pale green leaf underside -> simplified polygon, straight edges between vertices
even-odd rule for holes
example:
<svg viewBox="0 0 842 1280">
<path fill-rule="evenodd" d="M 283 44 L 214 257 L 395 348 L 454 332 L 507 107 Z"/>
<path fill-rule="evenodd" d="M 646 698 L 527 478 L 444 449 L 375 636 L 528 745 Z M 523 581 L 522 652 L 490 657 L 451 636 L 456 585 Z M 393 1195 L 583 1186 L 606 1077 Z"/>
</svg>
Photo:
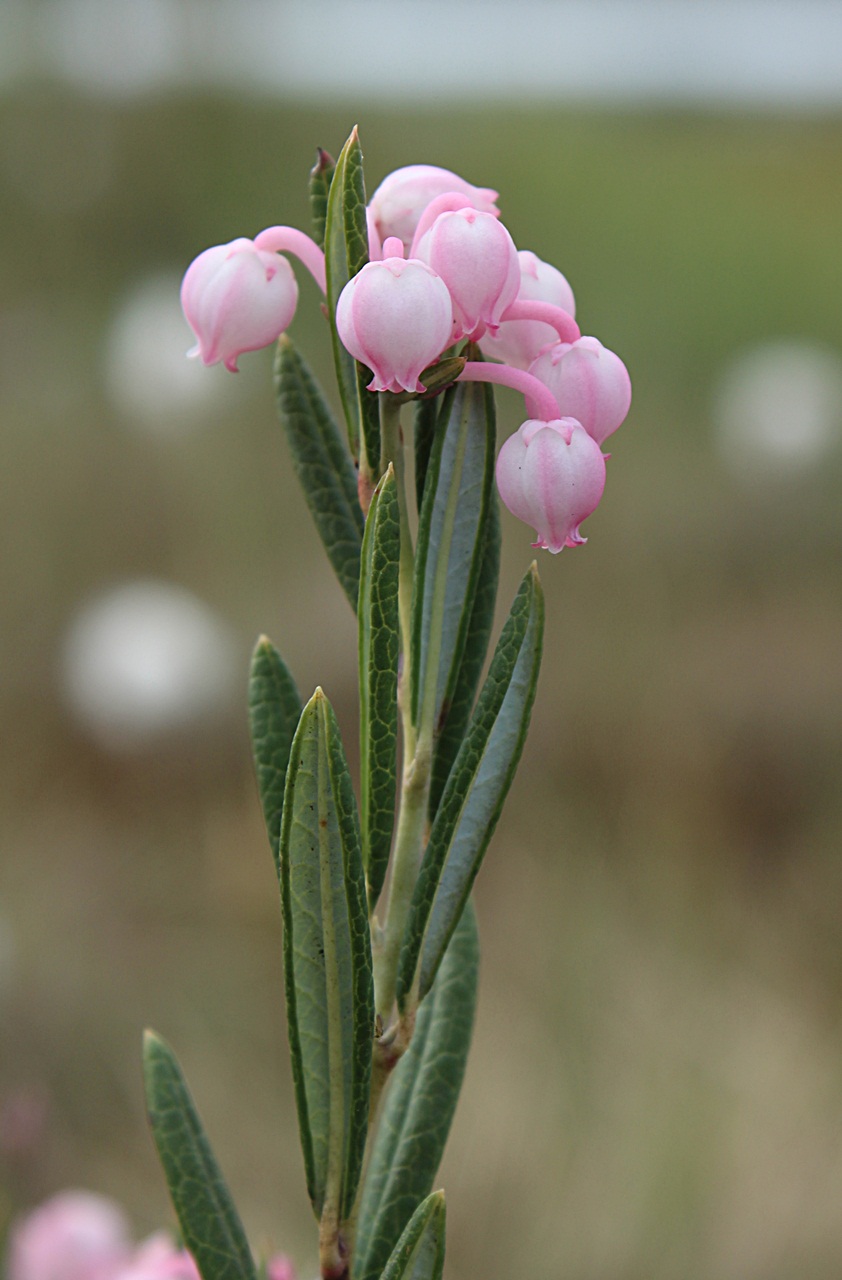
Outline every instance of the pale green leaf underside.
<svg viewBox="0 0 842 1280">
<path fill-rule="evenodd" d="M 419 1010 L 411 1047 L 395 1069 L 371 1152 L 359 1215 L 354 1275 L 360 1280 L 376 1280 L 417 1205 L 430 1191 L 441 1160 L 462 1083 L 472 1031 L 478 975 L 479 950 L 474 909 L 470 900 L 455 930 L 430 993 Z"/>
<path fill-rule="evenodd" d="M 469 723 L 492 631 L 498 587 L 501 537 L 499 507 L 496 495 L 492 490 L 486 514 L 482 558 L 480 563 L 476 589 L 462 657 L 448 704 L 440 722 L 434 748 L 429 805 L 430 817 L 434 819 L 444 787 Z"/>
<path fill-rule="evenodd" d="M 275 377 L 279 412 L 287 437 L 295 469 L 318 532 L 341 585 L 355 610 L 357 602 L 360 551 L 364 524 L 357 494 L 357 476 L 346 446 L 318 385 L 290 339 L 285 335 L 279 340 L 275 368 Z"/>
<path fill-rule="evenodd" d="M 266 637 L 261 637 L 253 653 L 249 684 L 249 720 L 253 754 L 260 798 L 273 856 L 278 872 L 280 828 L 286 773 L 291 744 L 301 711 L 301 700 L 294 682 L 279 652 Z"/>
<path fill-rule="evenodd" d="M 255 1280 L 256 1272 L 245 1232 L 203 1129 L 198 1113 L 176 1059 L 170 1047 L 154 1033 L 147 1031 L 144 1041 L 144 1074 L 148 1114 L 154 1138 L 185 1244 L 195 1259 L 203 1280 Z"/>
<path fill-rule="evenodd" d="M 446 1211 L 443 1191 L 431 1193 L 416 1210 L 396 1246 L 381 1276 L 381 1280 L 442 1280 L 445 1252 Z"/>
<path fill-rule="evenodd" d="M 368 515 L 362 548 L 359 605 L 358 609 L 361 771 L 361 817 L 364 865 L 366 870 L 370 906 L 374 907 L 383 885 L 390 853 L 395 811 L 397 756 L 397 684 L 399 641 L 398 595 L 400 533 L 397 490 L 394 473 L 391 467 L 375 492 Z"/>
<path fill-rule="evenodd" d="M 426 476 L 419 528 L 413 608 L 413 715 L 417 724 L 425 719 L 421 704 L 433 687 L 432 725 L 439 724 L 445 704 L 453 692 L 469 626 L 484 543 L 484 523 L 492 488 L 495 440 L 493 398 L 488 387 L 474 382 L 457 385 L 444 399 Z M 429 684 L 428 663 L 436 662 L 435 685 Z"/>
<path fill-rule="evenodd" d="M 543 632 L 543 596 L 534 565 L 524 578 L 502 632 L 465 739 L 451 771 L 434 821 L 416 885 L 401 956 L 398 980 L 398 1001 L 402 1008 L 411 989 L 420 955 L 419 998 L 423 999 L 432 982 L 446 946 L 462 910 L 497 821 L 523 747 L 537 683 Z"/>
<path fill-rule="evenodd" d="M 333 712 L 319 689 L 304 709 L 291 749 L 281 831 L 281 888 L 285 927 L 284 940 L 285 980 L 291 1057 L 308 1189 L 317 1218 L 328 1203 L 343 1218 L 352 1204 L 359 1178 L 366 1133 L 373 1024 L 373 999 L 368 919 L 355 803 Z"/>
</svg>

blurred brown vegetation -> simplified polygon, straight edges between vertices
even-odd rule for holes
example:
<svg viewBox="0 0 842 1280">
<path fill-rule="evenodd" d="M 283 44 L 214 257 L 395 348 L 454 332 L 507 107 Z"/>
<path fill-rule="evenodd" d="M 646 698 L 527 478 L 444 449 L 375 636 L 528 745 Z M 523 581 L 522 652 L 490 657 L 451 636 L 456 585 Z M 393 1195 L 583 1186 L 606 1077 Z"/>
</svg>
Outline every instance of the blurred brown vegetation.
<svg viewBox="0 0 842 1280">
<path fill-rule="evenodd" d="M 484 958 L 478 1025 L 465 1090 L 440 1181 L 448 1188 L 450 1280 L 729 1280 L 834 1280 L 842 1271 L 842 722 L 839 441 L 818 468 L 744 484 L 721 464 L 709 419 L 715 378 L 744 344 L 798 334 L 842 349 L 842 121 L 545 109 L 411 113 L 305 109 L 217 97 L 106 105 L 37 85 L 0 101 L 0 403 L 6 460 L 2 470 L 4 735 L 0 772 L 4 835 L 0 911 L 0 1100 L 6 1099 L 0 1188 L 9 1208 L 21 1208 L 66 1185 L 88 1186 L 124 1200 L 144 1232 L 170 1217 L 144 1121 L 139 1070 L 140 1029 L 151 1023 L 176 1045 L 256 1245 L 292 1251 L 306 1280 L 315 1263 L 284 1040 L 277 893 L 254 790 L 242 710 L 214 732 L 186 733 L 140 753 L 111 756 L 87 739 L 62 706 L 57 674 L 61 639 L 81 600 L 108 584 L 148 575 L 190 587 L 236 630 L 245 682 L 250 645 L 263 630 L 280 646 L 305 693 L 323 683 L 354 742 L 354 621 L 315 540 L 274 418 L 267 353 L 246 357 L 234 393 L 200 430 L 155 436 L 132 431 L 107 395 L 104 366 L 110 323 L 125 292 L 152 272 L 180 272 L 200 248 L 278 222 L 307 225 L 306 177 L 316 144 L 336 151 L 359 113 L 370 188 L 398 164 L 431 161 L 497 188 L 514 239 L 563 268 L 577 292 L 580 323 L 626 359 L 636 391 L 631 418 L 613 440 L 608 488 L 585 549 L 539 563 L 548 599 L 547 651 L 528 749 L 477 889 Z M 327 383 L 329 354 L 316 297 L 305 280 L 293 334 Z M 506 520 L 502 607 L 531 557 L 527 529 Z M 504 428 L 519 422 L 516 399 L 500 399 Z"/>
</svg>

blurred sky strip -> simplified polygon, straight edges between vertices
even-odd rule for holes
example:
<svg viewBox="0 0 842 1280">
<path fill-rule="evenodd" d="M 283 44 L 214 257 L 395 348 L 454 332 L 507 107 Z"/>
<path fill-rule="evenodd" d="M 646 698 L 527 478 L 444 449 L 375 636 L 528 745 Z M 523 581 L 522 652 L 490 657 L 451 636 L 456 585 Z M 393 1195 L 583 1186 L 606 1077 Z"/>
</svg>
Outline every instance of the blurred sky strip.
<svg viewBox="0 0 842 1280">
<path fill-rule="evenodd" d="M 756 108 L 832 107 L 842 102 L 842 4 L 835 0 L 522 0 L 516 5 L 498 0 L 434 0 L 398 4 L 391 0 L 98 0 L 6 0 L 0 7 L 0 86 L 35 73 L 51 73 L 96 93 L 128 95 L 172 88 L 225 87 L 307 99 L 364 93 L 368 98 L 417 103 L 488 96 L 553 100 L 749 105 Z M 436 56 L 406 57 L 421 44 Z"/>
</svg>

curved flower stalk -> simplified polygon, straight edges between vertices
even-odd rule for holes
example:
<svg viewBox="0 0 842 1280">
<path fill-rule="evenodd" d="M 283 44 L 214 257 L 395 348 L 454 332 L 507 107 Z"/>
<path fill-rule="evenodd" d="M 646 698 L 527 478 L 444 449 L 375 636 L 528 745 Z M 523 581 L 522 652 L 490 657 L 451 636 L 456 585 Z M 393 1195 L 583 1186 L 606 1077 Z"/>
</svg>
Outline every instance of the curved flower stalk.
<svg viewBox="0 0 842 1280">
<path fill-rule="evenodd" d="M 336 163 L 321 150 L 310 180 L 315 239 L 283 226 L 206 251 L 188 270 L 181 295 L 203 359 L 235 369 L 240 353 L 277 341 L 275 373 L 279 408 L 293 462 L 320 537 L 357 620 L 359 689 L 359 805 L 335 714 L 321 687 L 304 703 L 278 650 L 263 636 L 254 651 L 249 698 L 255 770 L 282 902 L 288 1037 L 307 1191 L 317 1221 L 321 1280 L 442 1280 L 445 1203 L 432 1188 L 464 1072 L 477 984 L 478 948 L 470 895 L 520 758 L 535 696 L 543 641 L 544 598 L 534 564 L 526 571 L 489 660 L 500 560 L 499 496 L 511 512 L 534 529 L 534 546 L 552 553 L 586 542 L 580 527 L 600 503 L 607 473 L 601 445 L 627 416 L 631 384 L 621 359 L 578 329 L 572 290 L 560 271 L 517 245 L 498 214 L 497 193 L 437 167 L 410 165 L 387 176 L 367 203 L 359 139 L 354 129 Z M 206 1280 L 259 1280 L 247 1238 L 172 1050 L 148 1032 L 145 1071 L 150 1122 L 185 1241 Z M 323 292 L 346 435 L 288 334 L 299 296 L 287 254 L 302 261 Z M 524 397 L 526 419 L 498 450 L 493 388 L 502 384 Z M 134 1273 L 121 1277 L 56 1276 L 49 1280 L 194 1280 L 182 1254 L 164 1278 L 151 1246 Z M 408 425 L 400 416 L 413 400 L 413 467 L 407 468 Z M 288 1280 L 279 1263 L 269 1262 L 267 1280 Z"/>
</svg>

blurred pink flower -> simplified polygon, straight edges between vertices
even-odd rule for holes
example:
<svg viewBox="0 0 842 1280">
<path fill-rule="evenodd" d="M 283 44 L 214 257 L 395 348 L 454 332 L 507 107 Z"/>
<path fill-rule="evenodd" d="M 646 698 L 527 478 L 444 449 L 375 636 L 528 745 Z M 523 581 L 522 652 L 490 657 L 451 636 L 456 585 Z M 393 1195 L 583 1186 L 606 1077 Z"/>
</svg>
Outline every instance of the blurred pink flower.
<svg viewBox="0 0 842 1280">
<path fill-rule="evenodd" d="M 599 445 L 622 424 L 628 413 L 631 400 L 631 384 L 627 370 L 620 358 L 593 337 L 585 336 L 571 344 L 558 343 L 544 351 L 529 367 L 529 372 L 549 387 L 558 403 L 560 415 L 576 418 Z"/>
<path fill-rule="evenodd" d="M 485 355 L 525 370 L 545 346 L 558 340 L 557 330 L 542 320 L 504 320 L 496 334 L 488 333 L 480 340 L 480 347 Z M 552 265 L 543 261 L 530 251 L 522 250 L 518 252 L 520 279 L 517 300 L 553 303 L 575 318 L 575 301 L 572 289 L 563 274 Z"/>
<path fill-rule="evenodd" d="M 299 289 L 289 262 L 275 252 L 260 249 L 248 238 L 239 238 L 227 244 L 211 247 L 198 256 L 187 270 L 181 288 L 182 309 L 197 339 L 197 346 L 188 354 L 200 356 L 206 365 L 222 362 L 231 371 L 237 372 L 237 360 L 242 353 L 267 346 L 280 336 L 293 320 Z"/>
<path fill-rule="evenodd" d="M 418 223 L 425 208 L 433 199 L 448 193 L 456 193 L 466 196 L 475 208 L 486 212 L 496 212 L 497 191 L 475 187 L 451 171 L 434 166 L 424 165 L 411 165 L 399 169 L 387 176 L 375 191 L 369 203 L 370 219 L 382 244 L 390 235 L 402 239 L 405 251 L 409 251 Z"/>
<path fill-rule="evenodd" d="M 566 546 L 580 545 L 586 541 L 579 532 L 579 525 L 599 504 L 605 484 L 605 461 L 599 446 L 576 420 L 568 417 L 548 422 L 532 419 L 524 423 L 501 447 L 496 466 L 496 477 L 501 498 L 512 514 L 535 528 L 536 540 L 532 545 L 557 553 Z"/>
<path fill-rule="evenodd" d="M 113 1280 L 132 1255 L 127 1219 L 117 1204 L 103 1197 L 83 1191 L 65 1191 L 47 1201 L 13 1226 L 10 1235 L 6 1280 Z"/>
</svg>

